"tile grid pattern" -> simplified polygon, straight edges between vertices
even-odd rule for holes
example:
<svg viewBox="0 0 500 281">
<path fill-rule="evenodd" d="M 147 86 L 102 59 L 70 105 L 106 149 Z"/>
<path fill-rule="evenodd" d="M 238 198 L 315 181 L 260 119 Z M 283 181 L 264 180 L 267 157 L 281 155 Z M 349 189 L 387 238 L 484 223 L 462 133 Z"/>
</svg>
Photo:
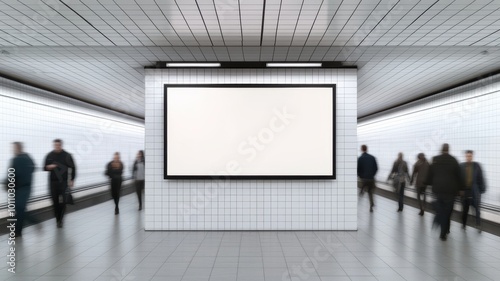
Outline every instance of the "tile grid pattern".
<svg viewBox="0 0 500 281">
<path fill-rule="evenodd" d="M 341 230 L 356 229 L 356 153 L 356 69 L 274 70 L 267 69 L 249 70 L 236 69 L 218 70 L 179 69 L 181 70 L 146 70 L 146 155 L 154 155 L 146 158 L 146 230 L 153 230 Z M 179 84 L 253 83 L 272 84 L 337 84 L 337 142 L 336 146 L 337 162 L 337 180 L 331 181 L 316 180 L 308 181 L 226 181 L 217 186 L 211 181 L 163 181 L 163 85 L 168 83 Z"/>
<path fill-rule="evenodd" d="M 429 213 L 422 217 L 416 215 L 417 209 L 407 206 L 404 213 L 396 213 L 393 208 L 395 202 L 381 197 L 375 198 L 377 204 L 375 213 L 369 213 L 368 199 L 364 197 L 359 202 L 359 228 L 356 232 L 342 231 L 144 231 L 144 214 L 137 211 L 137 198 L 133 194 L 122 197 L 120 216 L 113 215 L 114 206 L 112 200 L 67 215 L 64 229 L 57 229 L 54 220 L 43 222 L 40 230 L 37 226 L 26 227 L 22 239 L 16 243 L 16 274 L 8 273 L 6 263 L 0 264 L 0 280 L 57 281 L 61 280 L 82 281 L 95 280 L 99 281 L 120 280 L 219 281 L 274 280 L 291 281 L 303 280 L 330 281 L 416 281 L 420 280 L 491 281 L 498 279 L 500 256 L 500 238 L 484 232 L 480 234 L 472 229 L 460 230 L 460 224 L 452 222 L 451 231 L 448 241 L 443 242 L 438 239 L 439 233 L 431 228 L 432 217 Z M 0 251 L 7 252 L 6 235 L 1 235 Z"/>
<path fill-rule="evenodd" d="M 500 10 L 500 3 L 493 1 L 453 1 L 443 2 L 427 1 L 423 2 L 381 1 L 374 0 L 339 2 L 313 0 L 305 1 L 266 1 L 265 6 L 263 1 L 229 1 L 225 0 L 171 1 L 102 1 L 84 2 L 70 1 L 62 2 L 22 1 L 1 0 L 0 21 L 4 35 L 0 39 L 0 46 L 243 46 L 373 46 L 468 46 L 473 45 L 496 46 L 500 44 L 497 27 Z"/>
<path fill-rule="evenodd" d="M 74 188 L 105 183 L 109 180 L 104 175 L 105 166 L 112 158 L 114 152 L 119 151 L 125 167 L 124 176 L 131 177 L 131 166 L 138 150 L 144 148 L 144 125 L 142 120 L 130 117 L 45 91 L 5 79 L 0 77 L 0 120 L 2 120 L 2 130 L 0 134 L 0 178 L 5 178 L 13 155 L 11 142 L 18 141 L 23 142 L 25 151 L 33 158 L 36 166 L 34 176 L 31 197 L 48 195 L 49 189 L 47 185 L 47 172 L 43 171 L 43 166 L 46 155 L 53 149 L 52 141 L 57 138 L 63 139 L 63 149 L 72 154 L 77 166 L 77 175 Z M 7 198 L 6 190 L 2 188 L 0 192 L 0 198 Z M 123 142 L 124 137 L 128 142 Z M 7 202 L 2 200 L 1 204 Z"/>
<path fill-rule="evenodd" d="M 500 75 L 496 75 L 404 106 L 372 117 L 360 120 L 358 124 L 358 144 L 368 144 L 369 152 L 376 156 L 380 167 L 376 180 L 385 181 L 398 152 L 404 152 L 405 160 L 412 165 L 416 160 L 416 155 L 421 152 L 425 153 L 428 159 L 438 154 L 442 144 L 446 142 L 450 144 L 450 153 L 461 162 L 465 161 L 464 151 L 469 149 L 475 151 L 475 160 L 482 164 L 488 191 L 482 196 L 482 202 L 500 206 L 500 189 L 498 185 L 500 178 L 499 165 L 500 151 L 497 146 L 500 135 L 500 111 L 497 106 L 500 102 Z"/>
</svg>

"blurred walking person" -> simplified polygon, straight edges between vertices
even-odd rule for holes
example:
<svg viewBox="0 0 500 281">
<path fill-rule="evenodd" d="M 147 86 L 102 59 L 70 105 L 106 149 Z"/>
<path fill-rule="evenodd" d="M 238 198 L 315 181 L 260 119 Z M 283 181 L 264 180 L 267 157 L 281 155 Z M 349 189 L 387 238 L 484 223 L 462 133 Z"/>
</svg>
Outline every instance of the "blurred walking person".
<svg viewBox="0 0 500 281">
<path fill-rule="evenodd" d="M 361 190 L 360 195 L 363 195 L 364 189 L 368 191 L 370 203 L 370 212 L 373 212 L 374 202 L 373 198 L 373 194 L 375 187 L 375 176 L 378 170 L 378 166 L 375 157 L 367 153 L 368 148 L 365 144 L 361 146 L 362 155 L 358 158 L 357 169 L 357 174 L 361 181 Z"/>
<path fill-rule="evenodd" d="M 110 178 L 111 194 L 115 204 L 115 215 L 119 214 L 119 202 L 122 183 L 123 164 L 120 159 L 120 153 L 115 151 L 114 156 L 112 161 L 108 163 L 105 174 Z"/>
<path fill-rule="evenodd" d="M 442 147 L 442 154 L 438 156 L 433 157 L 432 162 L 429 168 L 426 184 L 431 185 L 432 187 L 432 191 L 436 196 L 436 200 L 435 204 L 436 210 L 436 216 L 434 222 L 441 226 L 440 238 L 442 241 L 446 241 L 450 228 L 450 220 L 453 209 L 454 200 L 457 195 L 459 190 L 463 189 L 463 184 L 461 174 L 461 169 L 457 160 L 449 154 L 449 146 L 446 142 Z"/>
<path fill-rule="evenodd" d="M 49 176 L 49 181 L 50 191 L 53 203 L 54 210 L 58 228 L 63 228 L 63 219 L 66 207 L 66 190 L 73 187 L 76 174 L 76 167 L 71 154 L 62 149 L 62 140 L 58 139 L 53 141 L 54 150 L 46 156 L 44 168 L 45 171 L 50 171 Z"/>
<path fill-rule="evenodd" d="M 415 183 L 415 187 L 417 191 L 417 198 L 420 209 L 419 215 L 423 217 L 426 203 L 426 192 L 427 186 L 425 183 L 429 167 L 429 163 L 425 157 L 424 153 L 419 153 L 417 157 L 417 161 L 414 165 L 412 174 L 410 182 L 410 185 L 414 185 L 412 184 Z"/>
<path fill-rule="evenodd" d="M 395 162 L 394 163 L 388 178 L 393 180 L 393 184 L 394 190 L 398 197 L 398 208 L 397 212 L 402 212 L 404 205 L 404 192 L 406 185 L 406 181 L 410 180 L 408 168 L 406 161 L 403 160 L 403 153 L 400 152 Z"/>
<path fill-rule="evenodd" d="M 137 153 L 136 159 L 133 166 L 133 177 L 135 180 L 135 184 L 139 205 L 139 211 L 142 210 L 142 193 L 144 189 L 145 177 L 145 161 L 144 152 L 145 151 L 141 150 Z"/>
<path fill-rule="evenodd" d="M 15 237 L 21 237 L 23 227 L 26 217 L 26 206 L 31 193 L 33 174 L 35 168 L 35 164 L 29 155 L 23 151 L 23 145 L 19 142 L 14 142 L 13 147 L 14 157 L 11 162 L 10 168 L 14 168 L 15 198 L 15 217 L 17 220 L 15 226 Z"/>
<path fill-rule="evenodd" d="M 467 222 L 469 207 L 472 206 L 474 207 L 476 215 L 476 226 L 481 233 L 480 203 L 481 199 L 481 194 L 485 193 L 486 187 L 481 167 L 478 163 L 473 161 L 473 150 L 467 150 L 465 154 L 466 158 L 466 162 L 460 164 L 463 179 L 464 183 L 464 188 L 461 192 L 462 198 L 462 204 L 463 208 L 462 213 L 462 228 L 465 230 Z"/>
</svg>

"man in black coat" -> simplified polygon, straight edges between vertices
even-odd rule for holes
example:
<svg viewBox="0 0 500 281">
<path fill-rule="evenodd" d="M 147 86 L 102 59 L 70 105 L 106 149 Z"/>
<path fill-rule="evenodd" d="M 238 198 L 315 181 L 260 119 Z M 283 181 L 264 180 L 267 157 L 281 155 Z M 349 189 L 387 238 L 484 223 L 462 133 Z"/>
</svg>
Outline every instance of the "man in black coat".
<svg viewBox="0 0 500 281">
<path fill-rule="evenodd" d="M 374 202 L 373 197 L 373 193 L 375 186 L 375 175 L 378 170 L 378 166 L 375 157 L 367 153 L 367 148 L 366 144 L 361 146 L 362 155 L 358 159 L 357 170 L 357 174 L 361 181 L 361 195 L 365 189 L 368 191 L 370 203 L 370 212 L 373 212 Z"/>
<path fill-rule="evenodd" d="M 469 208 L 472 204 L 476 212 L 476 226 L 481 233 L 480 205 L 481 194 L 485 193 L 486 187 L 481 167 L 478 163 L 473 161 L 473 150 L 467 150 L 465 154 L 466 158 L 466 162 L 460 164 L 462 177 L 464 182 L 462 193 L 462 203 L 463 207 L 462 220 L 463 229 L 465 229 L 467 222 Z"/>
<path fill-rule="evenodd" d="M 66 204 L 66 191 L 68 187 L 72 188 L 76 173 L 76 168 L 71 154 L 62 149 L 62 142 L 60 139 L 54 140 L 54 150 L 48 154 L 45 160 L 44 171 L 50 171 L 49 176 L 50 191 L 53 203 L 55 215 L 57 222 L 57 227 L 60 228 L 63 226 L 63 220 Z M 68 177 L 70 177 L 70 181 L 68 183 Z M 71 170 L 71 176 L 69 174 Z"/>
<path fill-rule="evenodd" d="M 453 209 L 455 198 L 463 186 L 460 167 L 458 162 L 454 157 L 449 154 L 449 146 L 446 142 L 442 147 L 442 154 L 434 157 L 428 171 L 427 184 L 432 186 L 432 191 L 436 196 L 436 200 L 435 204 L 436 208 L 436 215 L 435 222 L 441 226 L 440 240 L 446 241 L 450 227 L 450 220 Z"/>
</svg>

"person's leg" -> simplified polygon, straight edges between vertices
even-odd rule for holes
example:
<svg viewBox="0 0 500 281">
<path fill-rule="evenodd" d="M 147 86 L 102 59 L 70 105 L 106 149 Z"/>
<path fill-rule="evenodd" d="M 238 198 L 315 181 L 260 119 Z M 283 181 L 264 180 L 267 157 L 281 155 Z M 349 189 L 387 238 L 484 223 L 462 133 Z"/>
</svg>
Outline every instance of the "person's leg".
<svg viewBox="0 0 500 281">
<path fill-rule="evenodd" d="M 452 196 L 447 196 L 445 199 L 445 217 L 443 221 L 444 221 L 445 229 L 445 233 L 446 235 L 450 233 L 451 216 L 453 211 L 454 201 L 454 197 Z"/>
<path fill-rule="evenodd" d="M 405 183 L 403 182 L 400 186 L 399 190 L 398 207 L 398 211 L 402 211 L 404 206 L 404 197 Z"/>
<path fill-rule="evenodd" d="M 121 194 L 122 179 L 120 178 L 116 180 L 117 198 L 117 207 L 119 204 L 119 202 Z"/>
<path fill-rule="evenodd" d="M 56 221 L 59 225 L 60 217 L 60 207 L 58 187 L 59 186 L 58 182 L 50 182 L 50 187 L 51 197 L 53 205 L 54 214 L 56 219 Z"/>
<path fill-rule="evenodd" d="M 17 219 L 15 227 L 15 233 L 17 237 L 21 236 L 22 234 L 22 230 L 26 213 L 25 212 L 27 203 L 29 196 L 29 187 L 22 187 L 17 189 L 15 195 L 16 195 L 15 208 L 16 219 Z"/>
<path fill-rule="evenodd" d="M 462 197 L 462 228 L 465 229 L 467 224 L 468 215 L 470 204 L 470 200 L 468 197 L 464 197 L 463 199 Z"/>
<path fill-rule="evenodd" d="M 365 185 L 368 190 L 370 205 L 370 212 L 373 212 L 374 202 L 373 194 L 375 187 L 375 185 L 374 180 L 367 180 L 365 184 Z"/>
<path fill-rule="evenodd" d="M 136 192 L 139 204 L 139 210 L 142 210 L 142 192 L 144 185 L 144 181 L 140 180 L 136 180 L 135 182 Z"/>
<path fill-rule="evenodd" d="M 119 214 L 119 206 L 118 208 L 119 200 L 119 192 L 118 194 L 119 188 L 118 183 L 116 179 L 112 179 L 111 182 L 111 189 L 112 197 L 114 201 L 115 205 L 115 214 Z"/>
<path fill-rule="evenodd" d="M 65 197 L 67 186 L 67 182 L 62 182 L 59 187 L 58 189 L 59 193 L 58 195 L 58 199 L 61 198 L 60 205 L 60 215 L 59 226 L 62 227 L 63 223 L 63 218 L 65 213 L 66 207 L 66 195 Z"/>
<path fill-rule="evenodd" d="M 475 210 L 476 216 L 476 226 L 479 227 L 481 226 L 480 208 L 480 198 L 477 198 L 473 199 L 473 206 Z"/>
</svg>

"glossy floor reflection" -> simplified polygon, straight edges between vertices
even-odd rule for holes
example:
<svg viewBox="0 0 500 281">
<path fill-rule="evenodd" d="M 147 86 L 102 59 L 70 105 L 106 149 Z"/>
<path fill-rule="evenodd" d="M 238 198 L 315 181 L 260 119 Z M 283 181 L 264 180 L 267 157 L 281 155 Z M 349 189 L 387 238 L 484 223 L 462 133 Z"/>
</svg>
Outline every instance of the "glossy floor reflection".
<svg viewBox="0 0 500 281">
<path fill-rule="evenodd" d="M 368 200 L 365 196 L 359 200 L 359 230 L 350 232 L 321 231 L 263 232 L 144 232 L 142 212 L 137 211 L 136 196 L 132 194 L 121 198 L 120 215 L 114 216 L 114 207 L 111 201 L 67 215 L 64 228 L 57 230 L 54 219 L 43 223 L 41 230 L 35 226 L 26 228 L 21 241 L 16 244 L 16 274 L 8 273 L 6 263 L 1 264 L 0 280 L 173 280 L 340 280 L 385 280 L 447 280 L 451 281 L 468 280 L 500 280 L 500 238 L 485 232 L 480 234 L 473 228 L 463 231 L 458 223 L 453 223 L 448 241 L 443 242 L 438 239 L 438 231 L 431 228 L 432 215 L 418 216 L 418 210 L 407 205 L 402 213 L 396 213 L 397 203 L 382 197 L 376 197 L 375 213 L 369 213 Z M 7 234 L 0 238 L 2 253 L 8 253 Z"/>
</svg>

